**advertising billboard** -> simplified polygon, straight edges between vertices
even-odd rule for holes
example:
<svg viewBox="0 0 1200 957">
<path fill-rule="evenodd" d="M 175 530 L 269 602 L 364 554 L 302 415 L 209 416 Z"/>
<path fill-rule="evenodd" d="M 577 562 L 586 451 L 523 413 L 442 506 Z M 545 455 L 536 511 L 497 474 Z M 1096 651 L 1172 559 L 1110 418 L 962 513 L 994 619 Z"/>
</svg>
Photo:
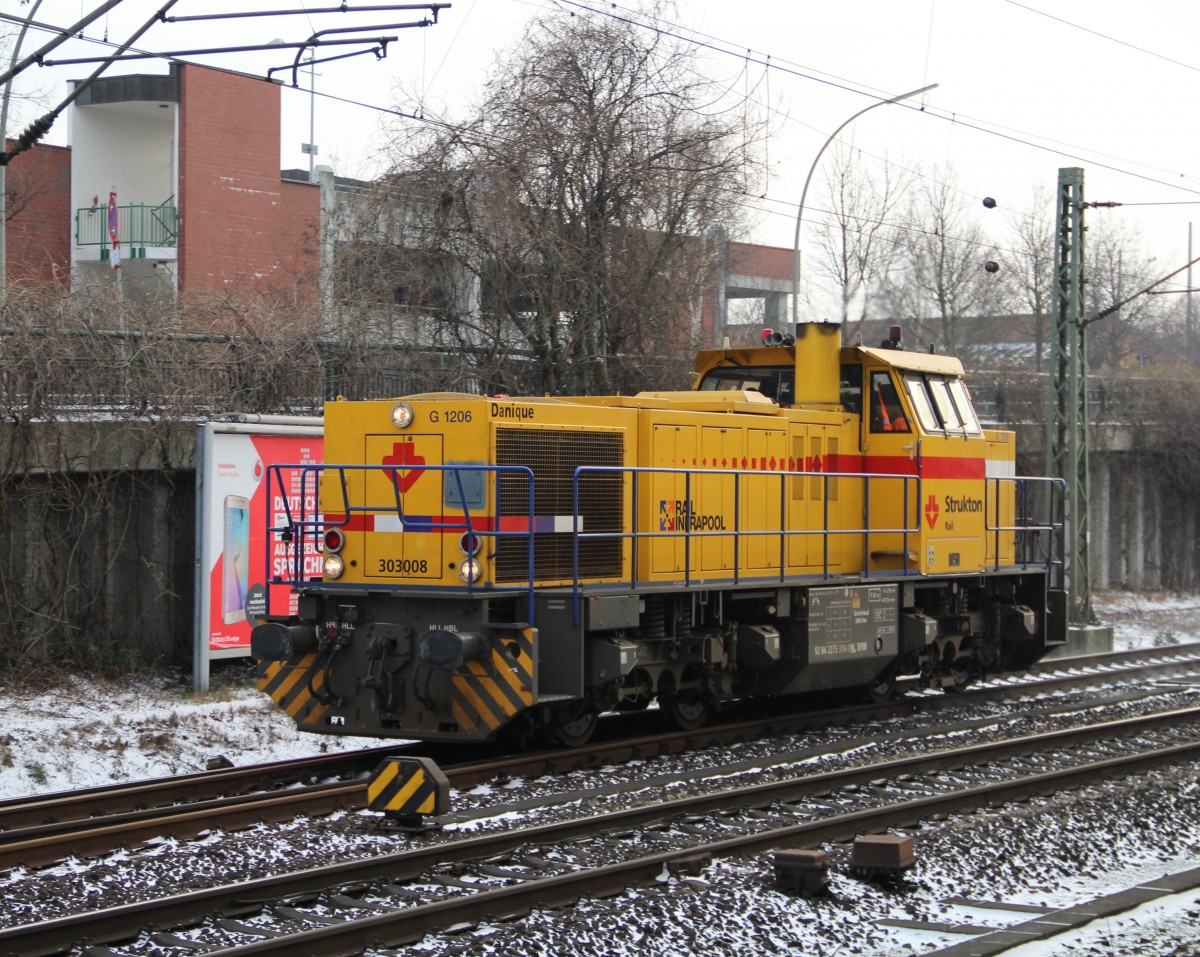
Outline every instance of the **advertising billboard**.
<svg viewBox="0 0 1200 957">
<path fill-rule="evenodd" d="M 269 588 L 272 611 L 294 607 L 296 599 L 287 586 L 270 584 L 289 554 L 283 542 L 267 541 L 267 527 L 282 523 L 285 506 L 298 507 L 300 498 L 316 496 L 313 473 L 308 473 L 307 488 L 301 488 L 301 469 L 283 474 L 284 488 L 271 488 L 272 501 L 268 501 L 267 467 L 274 465 L 318 465 L 322 462 L 323 434 L 319 418 L 298 425 L 265 422 L 207 423 L 199 428 L 197 463 L 197 564 L 194 682 L 197 691 L 207 689 L 210 660 L 250 654 L 250 632 L 257 616 L 265 609 Z M 319 575 L 321 555 L 313 541 L 311 555 L 304 555 L 305 568 Z M 305 503 L 311 514 L 315 502 Z"/>
</svg>

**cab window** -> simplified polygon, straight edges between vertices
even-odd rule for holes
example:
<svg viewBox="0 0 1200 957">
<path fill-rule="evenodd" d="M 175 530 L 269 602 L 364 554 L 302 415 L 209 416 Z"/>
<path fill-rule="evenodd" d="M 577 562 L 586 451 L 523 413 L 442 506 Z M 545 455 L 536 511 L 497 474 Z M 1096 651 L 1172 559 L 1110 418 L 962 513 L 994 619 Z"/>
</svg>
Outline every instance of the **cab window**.
<svg viewBox="0 0 1200 957">
<path fill-rule="evenodd" d="M 971 433 L 981 433 L 980 424 L 974 410 L 965 382 L 960 379 L 949 379 L 948 384 L 949 390 L 957 411 L 967 431 Z"/>
<path fill-rule="evenodd" d="M 952 400 L 948 388 L 946 380 L 939 377 L 929 377 L 928 382 L 937 412 L 946 431 L 960 432 L 964 431 L 964 427 Z"/>
<path fill-rule="evenodd" d="M 789 405 L 793 402 L 792 391 L 792 381 L 794 377 L 794 370 L 790 367 L 749 367 L 732 366 L 709 370 L 696 388 L 700 391 L 756 391 L 782 405 Z"/>
<path fill-rule="evenodd" d="M 904 376 L 905 387 L 922 429 L 929 433 L 942 432 L 964 434 L 979 434 L 981 429 L 967 390 L 961 379 L 929 374 L 910 372 Z"/>
<path fill-rule="evenodd" d="M 924 378 L 918 373 L 907 373 L 905 377 L 906 390 L 922 431 L 927 432 L 941 431 L 941 426 L 933 407 L 931 397 L 925 385 Z"/>
<path fill-rule="evenodd" d="M 858 415 L 862 413 L 863 405 L 862 401 L 863 381 L 863 373 L 862 366 L 855 364 L 843 364 L 840 370 L 840 402 L 847 413 Z"/>
<path fill-rule="evenodd" d="M 907 432 L 911 431 L 897 392 L 890 375 L 887 371 L 875 371 L 871 373 L 869 402 L 871 411 L 870 420 L 870 428 L 872 433 L 895 432 Z"/>
</svg>

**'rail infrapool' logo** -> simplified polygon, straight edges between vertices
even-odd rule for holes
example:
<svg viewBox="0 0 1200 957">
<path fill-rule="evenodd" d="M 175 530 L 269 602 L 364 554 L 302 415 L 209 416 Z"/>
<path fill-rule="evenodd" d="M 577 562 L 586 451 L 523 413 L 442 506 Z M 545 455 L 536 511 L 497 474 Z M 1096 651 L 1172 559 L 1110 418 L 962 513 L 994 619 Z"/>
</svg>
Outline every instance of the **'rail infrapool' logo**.
<svg viewBox="0 0 1200 957">
<path fill-rule="evenodd" d="M 719 514 L 697 514 L 693 503 L 685 500 L 660 500 L 660 531 L 722 531 L 726 529 L 724 516 Z"/>
<path fill-rule="evenodd" d="M 675 511 L 676 501 L 672 500 L 660 500 L 660 531 L 675 531 Z"/>
</svg>

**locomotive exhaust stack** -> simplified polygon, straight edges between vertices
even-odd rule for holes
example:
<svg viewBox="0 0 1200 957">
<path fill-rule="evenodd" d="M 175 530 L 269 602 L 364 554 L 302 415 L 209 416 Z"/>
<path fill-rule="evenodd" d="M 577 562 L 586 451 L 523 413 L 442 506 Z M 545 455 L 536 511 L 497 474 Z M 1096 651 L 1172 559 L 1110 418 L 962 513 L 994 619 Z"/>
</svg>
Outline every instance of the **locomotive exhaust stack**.
<svg viewBox="0 0 1200 957">
<path fill-rule="evenodd" d="M 796 325 L 795 348 L 795 404 L 808 407 L 833 409 L 840 404 L 839 358 L 841 346 L 841 324 L 825 323 L 800 323 Z"/>
</svg>

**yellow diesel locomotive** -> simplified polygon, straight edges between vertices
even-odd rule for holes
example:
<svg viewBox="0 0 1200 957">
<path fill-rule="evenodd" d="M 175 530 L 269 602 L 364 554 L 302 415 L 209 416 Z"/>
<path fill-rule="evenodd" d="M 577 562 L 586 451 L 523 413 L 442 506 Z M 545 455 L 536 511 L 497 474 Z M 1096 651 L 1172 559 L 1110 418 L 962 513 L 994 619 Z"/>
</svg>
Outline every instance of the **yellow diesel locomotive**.
<svg viewBox="0 0 1200 957">
<path fill-rule="evenodd" d="M 285 542 L 294 559 L 277 579 L 298 597 L 290 612 L 269 607 L 251 635 L 261 686 L 306 731 L 472 742 L 540 733 L 569 745 L 587 740 L 601 712 L 657 705 L 678 728 L 698 727 L 727 699 L 857 687 L 875 699 L 891 695 L 898 675 L 917 675 L 925 685 L 956 690 L 987 674 L 1024 669 L 1066 638 L 1060 483 L 1016 476 L 1014 434 L 981 428 L 956 358 L 903 350 L 897 328 L 879 348 L 841 347 L 839 327 L 809 323 L 792 335 L 764 335 L 763 347 L 704 351 L 697 358 L 695 390 L 605 397 L 515 398 L 442 393 L 325 405 L 325 465 L 301 469 L 300 485 L 312 489 L 269 530 L 270 548 Z M 307 578 L 303 555 L 317 542 L 323 553 L 323 576 Z"/>
</svg>

